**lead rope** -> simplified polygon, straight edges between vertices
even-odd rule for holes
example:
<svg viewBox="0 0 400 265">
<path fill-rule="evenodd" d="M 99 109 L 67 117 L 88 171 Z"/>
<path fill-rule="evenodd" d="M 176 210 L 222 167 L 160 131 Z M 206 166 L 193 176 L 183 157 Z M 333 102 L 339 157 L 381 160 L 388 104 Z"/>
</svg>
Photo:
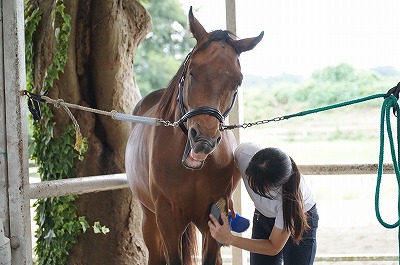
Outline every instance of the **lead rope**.
<svg viewBox="0 0 400 265">
<path fill-rule="evenodd" d="M 398 250 L 399 254 L 398 259 L 399 261 L 400 253 L 400 174 L 398 160 L 400 152 L 400 116 L 397 114 L 397 157 L 396 154 L 393 138 L 391 125 L 390 118 L 390 109 L 393 108 L 399 114 L 399 106 L 397 102 L 397 98 L 392 94 L 384 100 L 381 111 L 380 136 L 380 148 L 378 168 L 376 189 L 375 196 L 375 208 L 376 216 L 381 225 L 386 228 L 391 229 L 399 227 L 398 234 Z M 384 144 L 385 117 L 386 119 L 386 124 L 392 158 L 393 165 L 398 185 L 398 219 L 395 223 L 391 224 L 384 221 L 381 216 L 379 202 L 383 168 Z"/>
<path fill-rule="evenodd" d="M 170 122 L 155 118 L 138 116 L 118 113 L 118 112 L 114 110 L 110 111 L 105 111 L 83 106 L 66 102 L 62 99 L 53 99 L 48 97 L 44 95 L 40 95 L 32 93 L 26 90 L 21 93 L 28 97 L 28 107 L 35 121 L 41 119 L 41 113 L 39 103 L 44 103 L 53 104 L 57 108 L 62 107 L 66 112 L 71 119 L 75 127 L 76 137 L 74 149 L 80 151 L 83 145 L 83 139 L 78 122 L 73 115 L 69 108 L 72 108 L 103 115 L 110 116 L 114 119 L 124 121 L 147 124 L 157 126 L 161 125 L 168 126 L 173 126 L 175 127 L 179 124 Z"/>
<path fill-rule="evenodd" d="M 271 122 L 275 122 L 289 119 L 295 117 L 305 116 L 306 115 L 324 111 L 332 109 L 350 105 L 378 98 L 384 97 L 386 95 L 384 94 L 376 94 L 368 96 L 357 99 L 347 101 L 323 107 L 321 107 L 309 110 L 303 111 L 293 114 L 277 117 L 271 119 L 267 119 L 254 122 L 240 124 L 230 125 L 221 125 L 221 130 L 229 130 L 237 128 L 246 128 L 251 127 L 255 125 L 259 125 L 264 124 Z"/>
</svg>

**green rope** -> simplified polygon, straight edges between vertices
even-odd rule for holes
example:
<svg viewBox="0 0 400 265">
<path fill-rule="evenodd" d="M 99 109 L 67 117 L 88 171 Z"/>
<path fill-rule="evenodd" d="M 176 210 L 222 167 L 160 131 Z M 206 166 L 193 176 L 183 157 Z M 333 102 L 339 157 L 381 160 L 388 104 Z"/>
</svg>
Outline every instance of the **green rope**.
<svg viewBox="0 0 400 265">
<path fill-rule="evenodd" d="M 248 128 L 253 126 L 256 125 L 266 124 L 270 122 L 276 122 L 289 119 L 295 117 L 304 116 L 306 115 L 315 113 L 332 109 L 350 105 L 362 102 L 373 99 L 380 98 L 384 97 L 387 94 L 375 94 L 373 95 L 368 96 L 361 98 L 352 100 L 327 106 L 313 109 L 309 110 L 303 111 L 293 114 L 277 117 L 270 119 L 261 120 L 259 121 L 240 124 L 228 125 L 221 125 L 221 130 L 229 130 L 237 128 Z"/>
<path fill-rule="evenodd" d="M 399 106 L 397 102 L 397 98 L 392 94 L 384 100 L 382 107 L 381 113 L 380 134 L 380 148 L 378 169 L 377 176 L 377 181 L 375 197 L 375 208 L 376 216 L 381 225 L 385 227 L 390 229 L 394 228 L 399 227 L 398 235 L 399 255 L 400 258 L 400 176 L 399 165 L 397 159 L 399 158 L 400 150 L 400 116 L 397 114 L 397 153 L 397 157 L 396 155 L 393 138 L 391 125 L 390 120 L 390 112 L 391 108 L 395 109 L 398 114 L 399 112 Z M 384 221 L 381 216 L 379 207 L 380 189 L 382 178 L 383 167 L 384 145 L 384 123 L 386 117 L 386 124 L 393 164 L 397 180 L 398 186 L 398 215 L 399 219 L 395 223 L 391 224 Z"/>
<path fill-rule="evenodd" d="M 384 97 L 386 95 L 384 94 L 375 94 L 373 95 L 367 96 L 362 98 L 351 100 L 344 102 L 331 105 L 323 107 L 313 109 L 300 112 L 293 114 L 287 115 L 282 117 L 282 119 L 289 119 L 293 117 L 297 117 L 306 115 L 319 112 L 328 110 L 341 107 L 350 105 L 354 104 L 373 99 L 378 98 Z"/>
<path fill-rule="evenodd" d="M 378 167 L 376 191 L 375 196 L 375 208 L 376 216 L 381 225 L 390 229 L 399 227 L 398 236 L 398 244 L 399 258 L 400 256 L 400 175 L 399 164 L 396 159 L 400 156 L 400 115 L 397 116 L 397 137 L 398 147 L 397 145 L 398 152 L 396 156 L 390 120 L 390 111 L 392 107 L 399 114 L 399 106 L 397 103 L 397 99 L 392 93 L 390 96 L 385 98 L 382 106 L 380 130 L 380 150 Z M 382 219 L 379 206 L 380 190 L 382 180 L 383 166 L 384 142 L 384 123 L 386 117 L 387 129 L 393 164 L 394 167 L 398 185 L 398 215 L 399 219 L 393 224 L 389 224 Z M 246 123 L 239 125 L 229 125 L 224 127 L 224 129 L 245 128 L 255 125 L 265 124 L 272 121 L 280 121 L 292 118 L 337 108 L 350 105 L 377 98 L 385 97 L 387 94 L 376 94 L 361 98 L 314 109 L 304 111 L 271 119 L 264 120 L 251 123 Z"/>
<path fill-rule="evenodd" d="M 380 148 L 376 187 L 375 198 L 375 208 L 376 216 L 381 225 L 388 229 L 399 228 L 398 233 L 398 244 L 399 258 L 400 256 L 400 175 L 399 164 L 397 160 L 400 156 L 400 115 L 397 116 L 397 156 L 396 155 L 393 138 L 390 120 L 390 111 L 392 107 L 399 114 L 399 106 L 397 102 L 397 98 L 392 94 L 384 99 L 381 112 L 380 135 Z M 379 205 L 380 191 L 382 179 L 383 167 L 384 143 L 384 129 L 385 117 L 386 119 L 387 131 L 390 145 L 390 149 L 392 156 L 392 160 L 398 185 L 398 219 L 395 223 L 391 224 L 384 221 L 381 216 Z M 280 120 L 289 119 L 293 117 L 297 117 L 345 106 L 385 96 L 387 94 L 376 94 L 373 95 L 332 105 L 305 111 L 289 115 L 283 116 L 279 119 L 274 120 Z"/>
<path fill-rule="evenodd" d="M 400 115 L 397 115 L 397 145 L 398 152 L 396 157 L 396 155 L 393 138 L 390 120 L 390 111 L 393 107 L 399 114 L 399 106 L 397 102 L 397 98 L 393 94 L 386 98 L 385 98 L 382 106 L 380 130 L 380 150 L 378 167 L 376 191 L 375 196 L 375 208 L 376 216 L 381 225 L 390 229 L 399 227 L 398 234 L 398 244 L 399 258 L 400 256 L 400 175 L 399 164 L 397 160 L 400 156 Z M 384 143 L 384 129 L 385 117 L 386 119 L 387 131 L 390 145 L 390 149 L 392 156 L 392 160 L 398 184 L 398 215 L 399 219 L 394 223 L 390 224 L 384 221 L 381 216 L 379 205 L 380 191 L 382 179 L 383 167 Z M 279 119 L 275 118 L 275 120 L 280 120 L 289 119 L 293 117 L 297 117 L 328 110 L 345 106 L 377 98 L 383 97 L 387 94 L 377 94 L 336 104 L 318 108 L 280 117 Z"/>
</svg>

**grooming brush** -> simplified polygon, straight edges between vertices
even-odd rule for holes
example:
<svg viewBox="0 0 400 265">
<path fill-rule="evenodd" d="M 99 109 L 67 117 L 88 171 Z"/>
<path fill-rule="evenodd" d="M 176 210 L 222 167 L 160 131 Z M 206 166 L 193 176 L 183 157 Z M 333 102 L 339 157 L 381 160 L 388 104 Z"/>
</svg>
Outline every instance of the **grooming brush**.
<svg viewBox="0 0 400 265">
<path fill-rule="evenodd" d="M 222 212 L 223 213 L 226 215 L 226 201 L 224 198 L 220 198 L 217 202 L 213 203 L 211 207 L 211 215 L 212 213 L 221 225 L 223 224 L 221 217 Z M 223 244 L 217 241 L 217 244 L 221 247 Z"/>
<path fill-rule="evenodd" d="M 222 222 L 221 215 L 223 213 L 227 216 L 229 225 L 230 225 L 231 230 L 237 233 L 241 233 L 245 231 L 249 228 L 250 224 L 250 220 L 241 216 L 237 213 L 236 212 L 236 217 L 232 217 L 232 215 L 229 211 L 228 215 L 226 212 L 226 207 L 227 203 L 225 199 L 221 197 L 218 201 L 213 204 L 211 208 L 211 212 L 216 218 L 222 226 Z"/>
<path fill-rule="evenodd" d="M 221 197 L 218 201 L 213 204 L 211 208 L 211 212 L 216 218 L 220 223 L 222 225 L 221 213 L 227 215 L 226 208 L 227 203 L 226 202 L 225 198 L 223 198 Z"/>
</svg>

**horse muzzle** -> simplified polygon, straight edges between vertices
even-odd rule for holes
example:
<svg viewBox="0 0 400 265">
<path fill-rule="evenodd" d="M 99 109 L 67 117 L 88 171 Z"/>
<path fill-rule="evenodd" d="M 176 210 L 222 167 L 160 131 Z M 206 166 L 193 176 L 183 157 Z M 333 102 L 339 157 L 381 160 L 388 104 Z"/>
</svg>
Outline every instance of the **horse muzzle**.
<svg viewBox="0 0 400 265">
<path fill-rule="evenodd" d="M 187 168 L 196 170 L 200 169 L 204 166 L 204 162 L 210 153 L 211 154 L 216 148 L 221 140 L 221 134 L 218 132 L 216 136 L 209 139 L 201 136 L 197 127 L 190 128 L 182 160 L 182 164 Z"/>
</svg>

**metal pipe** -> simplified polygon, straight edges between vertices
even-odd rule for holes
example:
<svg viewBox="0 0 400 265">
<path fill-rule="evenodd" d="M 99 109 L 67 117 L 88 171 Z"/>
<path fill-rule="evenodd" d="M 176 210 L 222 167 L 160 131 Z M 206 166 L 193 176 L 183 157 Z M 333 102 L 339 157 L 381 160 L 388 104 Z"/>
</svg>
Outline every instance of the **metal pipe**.
<svg viewBox="0 0 400 265">
<path fill-rule="evenodd" d="M 51 197 L 70 195 L 74 195 L 95 192 L 120 189 L 129 187 L 127 179 L 125 174 L 116 174 L 112 175 L 94 176 L 87 177 L 67 179 L 48 181 L 44 181 L 36 183 L 30 183 L 28 191 L 28 195 L 30 199 L 35 199 Z"/>
<path fill-rule="evenodd" d="M 139 123 L 157 126 L 158 124 L 159 126 L 158 120 L 157 118 L 145 117 L 132 115 L 115 112 L 116 113 L 112 113 L 112 117 L 117 120 L 126 121 L 135 123 Z"/>
</svg>

